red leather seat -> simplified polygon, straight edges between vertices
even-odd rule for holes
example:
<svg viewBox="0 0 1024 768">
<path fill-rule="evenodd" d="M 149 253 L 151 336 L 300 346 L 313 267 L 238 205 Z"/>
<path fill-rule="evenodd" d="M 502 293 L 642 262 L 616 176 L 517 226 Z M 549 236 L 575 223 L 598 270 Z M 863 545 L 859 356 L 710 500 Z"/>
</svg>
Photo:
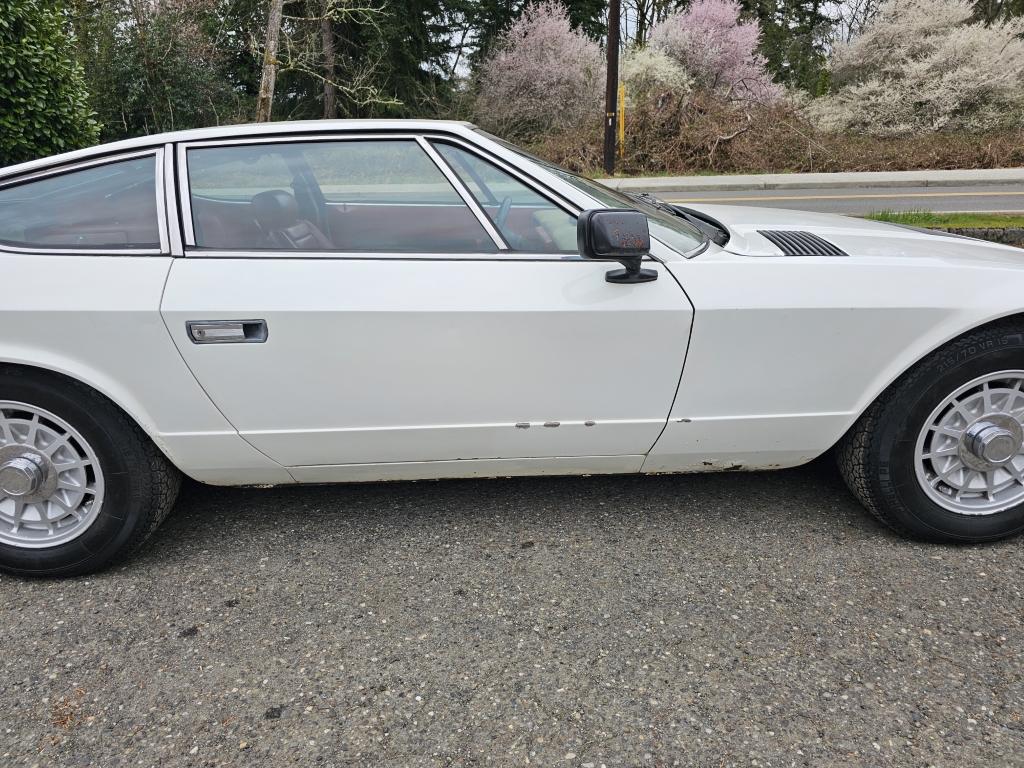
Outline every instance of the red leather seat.
<svg viewBox="0 0 1024 768">
<path fill-rule="evenodd" d="M 297 203 L 294 196 L 286 190 L 270 190 L 257 194 L 252 198 L 250 206 L 254 220 L 266 236 L 269 247 L 291 250 L 334 250 L 335 246 L 329 239 L 316 225 L 300 216 Z"/>
</svg>

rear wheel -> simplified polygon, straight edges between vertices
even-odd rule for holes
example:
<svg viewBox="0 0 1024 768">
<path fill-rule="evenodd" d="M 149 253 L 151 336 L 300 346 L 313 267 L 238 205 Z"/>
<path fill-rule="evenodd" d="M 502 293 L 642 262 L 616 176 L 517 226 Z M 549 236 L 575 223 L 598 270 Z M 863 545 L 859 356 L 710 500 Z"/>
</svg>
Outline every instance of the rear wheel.
<svg viewBox="0 0 1024 768">
<path fill-rule="evenodd" d="M 72 575 L 92 572 L 120 560 L 142 544 L 170 511 L 181 482 L 179 473 L 134 422 L 105 397 L 73 381 L 34 375 L 19 369 L 0 371 L 0 568 L 15 573 L 41 575 Z"/>
<path fill-rule="evenodd" d="M 837 447 L 840 468 L 851 490 L 876 517 L 899 532 L 932 541 L 981 542 L 1009 536 L 1024 529 L 1024 332 L 1015 326 L 997 325 L 967 335 L 930 356 L 900 379 L 868 409 Z"/>
</svg>

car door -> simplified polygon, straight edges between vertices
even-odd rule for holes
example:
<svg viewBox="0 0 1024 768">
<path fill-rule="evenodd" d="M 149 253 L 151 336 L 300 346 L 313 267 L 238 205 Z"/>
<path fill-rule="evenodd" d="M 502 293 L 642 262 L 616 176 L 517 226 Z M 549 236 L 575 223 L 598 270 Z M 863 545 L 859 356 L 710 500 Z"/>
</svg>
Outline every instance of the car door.
<svg viewBox="0 0 1024 768">
<path fill-rule="evenodd" d="M 302 481 L 494 473 L 499 462 L 508 462 L 509 474 L 531 471 L 636 471 L 664 427 L 683 364 L 692 315 L 688 299 L 669 273 L 656 263 L 661 279 L 641 285 L 614 285 L 604 280 L 609 264 L 582 260 L 575 251 L 575 209 L 517 171 L 454 141 L 442 148 L 414 135 L 335 135 L 328 138 L 193 144 L 178 148 L 185 255 L 172 266 L 161 306 L 167 328 L 198 381 L 243 437 Z M 457 163 L 457 151 L 477 161 L 475 180 Z M 494 199 L 477 202 L 483 185 Z"/>
</svg>

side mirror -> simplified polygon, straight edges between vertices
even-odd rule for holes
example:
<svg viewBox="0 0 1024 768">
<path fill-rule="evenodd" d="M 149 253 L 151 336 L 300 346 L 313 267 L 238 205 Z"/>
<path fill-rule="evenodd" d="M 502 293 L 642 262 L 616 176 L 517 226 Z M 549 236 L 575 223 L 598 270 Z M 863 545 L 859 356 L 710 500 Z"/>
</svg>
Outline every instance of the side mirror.
<svg viewBox="0 0 1024 768">
<path fill-rule="evenodd" d="M 579 216 L 577 226 L 577 238 L 580 255 L 587 259 L 619 261 L 625 268 L 606 272 L 606 281 L 614 283 L 638 283 L 656 280 L 659 274 L 654 270 L 641 269 L 642 258 L 649 254 L 651 244 L 647 216 L 641 212 L 630 209 L 594 209 L 583 211 Z"/>
</svg>

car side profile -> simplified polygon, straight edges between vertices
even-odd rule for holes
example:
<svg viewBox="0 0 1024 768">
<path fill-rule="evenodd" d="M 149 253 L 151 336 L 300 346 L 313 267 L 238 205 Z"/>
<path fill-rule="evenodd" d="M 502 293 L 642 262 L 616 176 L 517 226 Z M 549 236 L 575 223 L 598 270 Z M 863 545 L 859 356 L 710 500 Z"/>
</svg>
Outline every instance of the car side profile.
<svg viewBox="0 0 1024 768">
<path fill-rule="evenodd" d="M 183 475 L 214 485 L 267 485 L 555 474 L 672 473 L 793 467 L 833 450 L 850 489 L 876 517 L 904 534 L 936 542 L 981 542 L 1024 529 L 1024 252 L 1008 246 L 838 216 L 715 205 L 676 207 L 648 195 L 626 195 L 537 159 L 464 123 L 433 121 L 317 121 L 220 127 L 144 137 L 0 169 L 0 505 L 0 568 L 20 574 L 75 575 L 106 567 L 139 547 L 171 510 Z"/>
</svg>

